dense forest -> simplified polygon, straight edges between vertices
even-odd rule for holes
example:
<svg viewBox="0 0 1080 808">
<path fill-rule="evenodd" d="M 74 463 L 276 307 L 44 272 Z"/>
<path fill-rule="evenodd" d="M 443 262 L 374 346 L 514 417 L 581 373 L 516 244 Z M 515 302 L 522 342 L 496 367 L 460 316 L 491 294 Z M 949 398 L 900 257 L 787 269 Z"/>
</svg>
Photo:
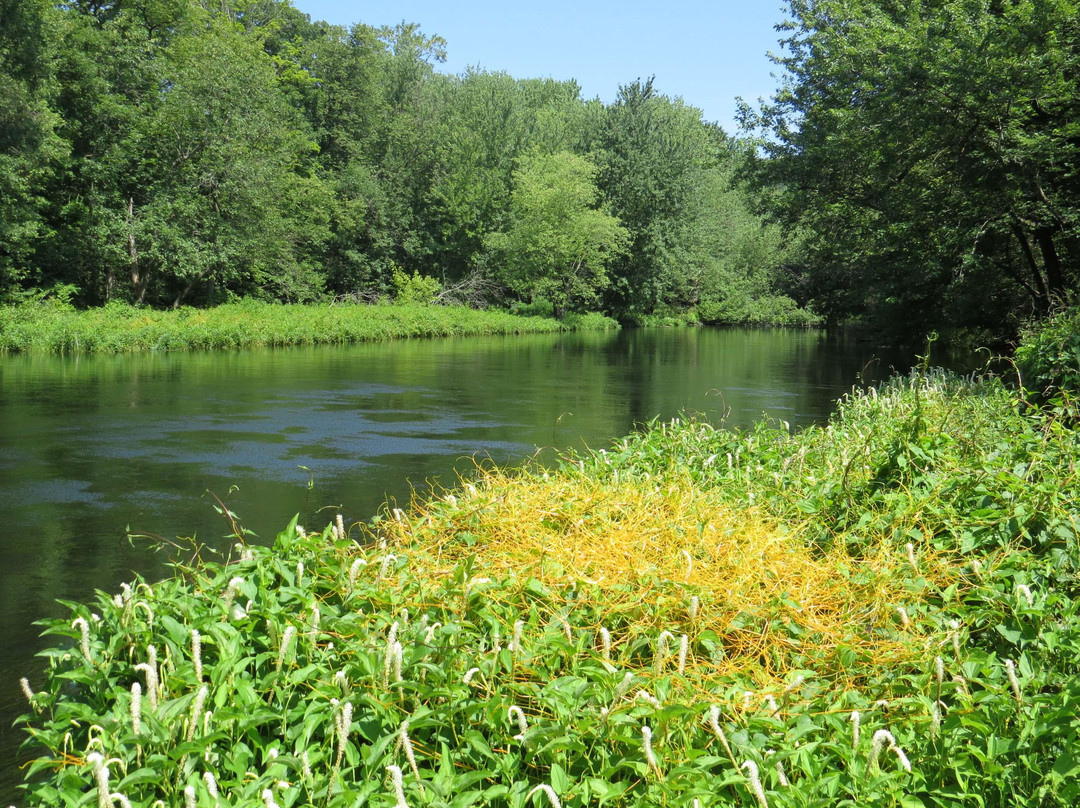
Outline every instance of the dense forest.
<svg viewBox="0 0 1080 808">
<path fill-rule="evenodd" d="M 1041 318 L 1053 308 L 1074 302 L 1080 271 L 1080 4 L 1073 0 L 791 0 L 777 61 L 783 81 L 770 104 L 743 110 L 743 125 L 761 138 L 748 179 L 762 191 L 764 207 L 802 240 L 798 264 L 788 275 L 790 293 L 831 320 L 859 318 L 900 334 L 965 329 L 974 337 L 1010 334 L 1025 319 Z"/>
<path fill-rule="evenodd" d="M 625 320 L 696 310 L 713 321 L 798 316 L 793 301 L 774 292 L 784 263 L 781 230 L 750 211 L 749 197 L 731 182 L 747 155 L 739 143 L 682 101 L 659 93 L 650 79 L 629 81 L 612 104 L 583 99 L 578 84 L 473 70 L 451 77 L 433 69 L 445 56 L 446 42 L 410 23 L 379 29 L 359 22 L 348 29 L 313 20 L 283 0 L 0 0 L 0 300 L 16 301 L 48 294 L 90 307 L 117 300 L 157 307 L 213 304 L 246 297 L 295 302 L 333 298 L 372 300 L 393 294 L 553 312 L 603 310 Z"/>
<path fill-rule="evenodd" d="M 1080 271 L 1080 10 L 1076 0 L 789 0 L 777 57 L 779 87 L 771 101 L 743 106 L 738 139 L 640 77 L 620 87 L 612 104 L 583 98 L 578 84 L 474 70 L 453 77 L 436 71 L 448 45 L 415 25 L 338 27 L 311 19 L 284 0 L 0 0 L 0 303 L 51 297 L 89 307 L 117 301 L 162 308 L 256 298 L 273 301 L 408 299 L 508 307 L 527 312 L 601 311 L 629 323 L 682 314 L 707 322 L 797 321 L 862 322 L 901 337 L 937 331 L 982 340 L 1006 336 L 1071 299 Z"/>
</svg>

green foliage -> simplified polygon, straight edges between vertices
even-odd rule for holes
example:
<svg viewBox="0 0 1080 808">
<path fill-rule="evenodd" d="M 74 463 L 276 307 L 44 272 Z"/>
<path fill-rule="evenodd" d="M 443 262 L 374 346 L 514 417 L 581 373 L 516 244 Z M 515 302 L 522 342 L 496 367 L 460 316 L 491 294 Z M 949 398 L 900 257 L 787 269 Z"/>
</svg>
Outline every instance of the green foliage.
<svg viewBox="0 0 1080 808">
<path fill-rule="evenodd" d="M 738 502 L 764 507 L 784 520 L 806 520 L 811 540 L 824 545 L 848 541 L 854 554 L 873 536 L 884 535 L 901 547 L 918 531 L 927 547 L 951 554 L 1009 552 L 1018 541 L 1051 555 L 1074 519 L 1069 510 L 1078 481 L 1069 469 L 1070 457 L 1080 444 L 1080 436 L 1066 429 L 1050 414 L 1023 414 L 1017 396 L 997 378 L 968 381 L 937 371 L 896 379 L 880 389 L 856 391 L 840 402 L 831 423 L 791 435 L 783 424 L 763 423 L 745 435 L 699 425 L 680 431 L 677 449 L 664 437 L 651 433 L 628 444 L 626 462 L 645 462 L 652 454 L 671 466 L 657 467 L 649 460 L 644 470 L 653 475 L 685 471 L 704 484 L 720 484 Z"/>
<path fill-rule="evenodd" d="M 41 283 L 40 276 L 34 271 L 32 259 L 35 243 L 49 230 L 41 214 L 46 205 L 43 188 L 60 165 L 65 147 L 56 132 L 59 121 L 48 103 L 53 56 L 50 32 L 51 6 L 40 0 L 3 0 L 0 4 L 0 301 L 28 283 Z"/>
<path fill-rule="evenodd" d="M 949 327 L 987 328 L 1005 336 L 1030 314 L 1044 315 L 1055 301 L 1068 299 L 1077 285 L 1080 199 L 1075 170 L 1080 152 L 1076 123 L 1080 97 L 1074 77 L 1080 67 L 1080 16 L 1074 0 L 1026 3 L 946 2 L 900 4 L 878 0 L 791 1 L 780 63 L 785 83 L 759 114 L 745 110 L 745 125 L 763 134 L 750 177 L 767 190 L 764 206 L 804 237 L 807 253 L 801 260 L 800 301 L 809 300 L 831 320 L 858 315 L 910 337 Z"/>
<path fill-rule="evenodd" d="M 606 268 L 613 258 L 624 251 L 629 236 L 616 217 L 596 208 L 599 193 L 594 183 L 596 168 L 587 159 L 565 152 L 550 154 L 534 152 L 521 158 L 514 174 L 514 189 L 510 202 L 510 217 L 506 230 L 492 234 L 486 240 L 487 247 L 495 253 L 500 264 L 497 274 L 516 294 L 530 298 L 540 297 L 552 301 L 556 318 L 592 307 L 608 282 Z"/>
<path fill-rule="evenodd" d="M 554 317 L 554 307 L 551 301 L 541 297 L 534 297 L 527 301 L 518 301 L 511 304 L 510 309 L 511 313 L 523 316 L 546 317 Z"/>
<path fill-rule="evenodd" d="M 969 381 L 934 373 L 895 380 L 881 389 L 853 392 L 827 426 L 792 435 L 783 424 L 763 424 L 743 435 L 695 423 L 665 425 L 622 443 L 595 466 L 596 472 L 662 483 L 668 477 L 689 473 L 698 486 L 717 486 L 742 506 L 765 509 L 815 545 L 845 547 L 855 564 L 881 538 L 901 553 L 909 542 L 916 560 L 945 559 L 956 574 L 949 583 L 934 585 L 912 568 L 912 584 L 929 597 L 911 622 L 930 650 L 922 669 L 899 669 L 887 677 L 891 691 L 888 713 L 918 750 L 912 756 L 914 774 L 902 788 L 910 804 L 953 806 L 977 799 L 985 805 L 1068 804 L 1075 793 L 1062 777 L 1077 756 L 1074 718 L 1066 715 L 1076 694 L 1072 665 L 1056 652 L 1061 642 L 1074 646 L 1080 634 L 1080 603 L 1075 582 L 1080 556 L 1080 525 L 1076 518 L 1080 487 L 1075 465 L 1080 437 L 1052 413 L 1023 415 L 1016 396 L 996 379 Z M 875 790 L 872 778 L 847 780 L 850 764 L 818 768 L 818 789 L 837 789 L 862 802 L 857 790 Z M 1005 659 L 1015 663 L 1020 694 L 1011 696 Z M 946 679 L 935 683 L 932 658 L 936 654 L 945 661 Z M 799 804 L 813 804 L 814 784 L 799 787 Z M 827 792 L 832 804 L 842 804 L 837 792 Z"/>
<path fill-rule="evenodd" d="M 1059 311 L 1048 319 L 1029 328 L 1023 335 L 1016 352 L 1016 361 L 1023 386 L 1044 400 L 1062 396 L 1074 402 L 1080 397 L 1080 309 L 1073 308 Z"/>
<path fill-rule="evenodd" d="M 289 305 L 262 303 L 252 300 L 205 309 L 182 308 L 164 313 L 117 302 L 95 309 L 80 312 L 55 297 L 47 301 L 0 307 L 0 352 L 107 353 L 134 351 L 206 350 L 345 343 L 397 338 L 557 332 L 563 330 L 610 327 L 611 321 L 601 317 L 561 323 L 549 318 L 517 316 L 500 310 L 477 310 L 466 307 L 422 305 L 414 302 L 391 305 Z"/>
<path fill-rule="evenodd" d="M 752 298 L 747 295 L 735 293 L 722 299 L 704 299 L 697 305 L 696 312 L 700 322 L 707 324 L 742 325 L 781 325 L 814 326 L 821 324 L 821 318 L 806 310 L 798 307 L 792 299 L 786 296 L 770 295 Z"/>
<path fill-rule="evenodd" d="M 354 540 L 337 528 L 308 536 L 293 523 L 270 549 L 237 545 L 227 563 L 180 563 L 173 578 L 71 606 L 70 618 L 42 622 L 56 646 L 43 654 L 47 670 L 29 677 L 30 707 L 20 723 L 29 731 L 26 806 L 92 803 L 107 768 L 109 792 L 122 794 L 134 805 L 181 804 L 189 787 L 196 805 L 267 805 L 327 805 L 493 806 L 525 808 L 538 785 L 547 785 L 567 806 L 748 805 L 1016 806 L 1076 804 L 1080 743 L 1075 657 L 1080 653 L 1080 479 L 1076 473 L 1080 436 L 1047 412 L 1023 409 L 998 379 L 963 380 L 931 370 L 848 396 L 828 425 L 794 434 L 778 423 L 736 434 L 695 421 L 656 424 L 602 452 L 569 460 L 548 479 L 573 481 L 589 490 L 661 490 L 680 481 L 783 524 L 788 542 L 845 550 L 842 574 L 874 587 L 875 570 L 886 569 L 906 611 L 879 631 L 904 643 L 912 655 L 883 666 L 854 647 L 837 649 L 842 668 L 810 670 L 763 693 L 723 667 L 723 643 L 695 628 L 688 584 L 658 580 L 655 600 L 626 607 L 642 613 L 641 627 L 603 623 L 606 603 L 595 579 L 542 582 L 527 563 L 491 581 L 481 575 L 473 531 L 502 500 L 499 485 L 470 485 L 411 514 L 382 514 Z M 378 538 L 447 529 L 455 536 L 454 561 L 443 563 L 406 542 L 380 547 Z M 694 674 L 655 661 L 659 631 L 687 633 Z M 132 685 L 142 688 L 139 721 L 132 720 Z M 878 569 L 865 553 L 896 558 Z M 754 603 L 739 620 L 758 626 Z M 600 628 L 612 637 L 609 657 Z"/>
<path fill-rule="evenodd" d="M 693 204 L 695 190 L 711 160 L 714 139 L 722 133 L 702 123 L 700 111 L 656 93 L 652 79 L 623 86 L 614 105 L 606 108 L 598 141 L 599 185 L 615 214 L 630 233 L 631 245 L 612 269 L 612 285 L 608 295 L 610 307 L 621 317 L 646 313 L 678 296 L 680 269 L 685 260 L 682 250 L 695 219 L 706 210 Z"/>
<path fill-rule="evenodd" d="M 441 285 L 437 279 L 422 276 L 416 271 L 410 276 L 398 267 L 393 267 L 391 280 L 395 302 L 399 304 L 430 304 L 441 290 Z"/>
<path fill-rule="evenodd" d="M 160 290 L 177 306 L 200 284 L 208 285 L 212 302 L 217 288 L 239 294 L 262 293 L 271 298 L 292 301 L 310 299 L 319 291 L 320 281 L 305 257 L 305 247 L 325 240 L 325 192 L 318 180 L 295 171 L 313 147 L 306 126 L 289 107 L 261 43 L 220 22 L 195 36 L 178 38 L 169 49 L 170 63 L 163 78 L 171 88 L 154 116 L 143 118 L 132 133 L 139 147 L 120 146 L 125 155 L 137 156 L 138 161 L 124 170 L 141 187 L 115 201 L 112 239 L 118 265 L 126 266 L 136 290 L 136 302 L 141 302 L 157 275 Z"/>
<path fill-rule="evenodd" d="M 731 142 L 695 110 L 655 92 L 651 83 L 626 86 L 614 106 L 582 99 L 577 82 L 520 78 L 472 69 L 457 77 L 436 73 L 447 43 L 410 22 L 382 29 L 358 23 L 348 28 L 313 21 L 286 0 L 156 0 L 62 3 L 0 1 L 0 300 L 18 300 L 23 293 L 60 283 L 76 286 L 83 307 L 119 300 L 152 306 L 211 305 L 246 298 L 302 303 L 330 295 L 371 301 L 394 293 L 393 269 L 438 279 L 451 290 L 465 283 L 474 306 L 499 305 L 510 295 L 547 297 L 560 313 L 599 306 L 624 319 L 665 311 L 687 311 L 705 297 L 735 286 L 752 298 L 781 292 L 775 272 L 780 246 L 728 181 L 735 156 Z"/>
<path fill-rule="evenodd" d="M 781 268 L 785 261 L 800 256 L 798 241 L 786 239 L 777 225 L 765 223 L 751 212 L 752 200 L 747 190 L 734 182 L 735 171 L 747 159 L 736 148 L 723 145 L 718 148 L 716 165 L 704 171 L 693 185 L 691 207 L 693 213 L 679 222 L 683 228 L 679 244 L 679 287 L 673 291 L 672 305 L 683 307 L 702 302 L 717 302 L 736 298 L 750 306 L 757 299 L 773 296 L 782 291 Z"/>
</svg>

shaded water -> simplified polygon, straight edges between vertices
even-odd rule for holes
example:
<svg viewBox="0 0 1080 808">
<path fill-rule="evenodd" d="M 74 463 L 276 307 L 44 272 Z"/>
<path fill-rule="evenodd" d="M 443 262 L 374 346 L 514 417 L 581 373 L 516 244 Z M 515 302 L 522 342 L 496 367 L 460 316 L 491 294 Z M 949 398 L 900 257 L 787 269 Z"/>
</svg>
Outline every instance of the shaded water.
<svg viewBox="0 0 1080 808">
<path fill-rule="evenodd" d="M 400 504 L 433 479 L 450 486 L 479 459 L 516 464 L 541 449 L 605 445 L 649 419 L 691 412 L 741 427 L 767 414 L 799 426 L 823 420 L 860 375 L 880 379 L 893 366 L 907 367 L 911 357 L 884 354 L 850 337 L 817 331 L 672 329 L 580 334 L 408 341 L 367 345 L 221 353 L 62 358 L 0 357 L 0 608 L 0 803 L 17 802 L 14 751 L 22 736 L 10 723 L 26 706 L 17 679 L 39 683 L 41 663 L 31 655 L 44 645 L 32 620 L 67 613 L 55 599 L 84 600 L 96 589 L 114 592 L 136 572 L 152 577 L 163 575 L 165 558 L 144 539 L 128 540 L 127 531 L 167 537 L 194 536 L 213 547 L 225 548 L 228 525 L 214 510 L 216 495 L 267 544 L 296 512 L 309 528 L 321 528 L 340 511 L 348 521 L 367 519 L 390 498 Z"/>
</svg>

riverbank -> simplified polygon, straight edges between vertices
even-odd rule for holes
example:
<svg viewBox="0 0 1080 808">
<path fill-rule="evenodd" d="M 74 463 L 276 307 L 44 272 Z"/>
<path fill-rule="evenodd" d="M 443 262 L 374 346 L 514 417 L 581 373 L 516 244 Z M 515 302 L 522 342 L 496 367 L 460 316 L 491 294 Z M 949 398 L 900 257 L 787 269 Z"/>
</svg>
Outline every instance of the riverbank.
<svg viewBox="0 0 1080 808">
<path fill-rule="evenodd" d="M 206 309 L 152 310 L 117 303 L 86 311 L 47 301 L 40 304 L 0 307 L 0 353 L 26 352 L 59 354 L 228 349 L 350 343 L 400 338 L 538 333 L 617 328 L 616 322 L 599 314 L 575 315 L 560 321 L 551 318 L 516 316 L 501 310 L 476 310 L 465 307 L 412 304 L 340 305 L 285 305 L 248 301 Z"/>
<path fill-rule="evenodd" d="M 737 434 L 692 421 L 659 423 L 601 453 L 569 458 L 558 472 L 485 472 L 458 489 L 362 525 L 335 525 L 311 536 L 290 524 L 273 549 L 239 546 L 229 564 L 184 564 L 168 582 L 132 586 L 47 625 L 58 642 L 45 673 L 28 675 L 37 760 L 24 806 L 64 804 L 93 791 L 123 794 L 133 804 L 260 805 L 542 805 L 546 788 L 566 805 L 759 804 L 1003 805 L 1074 802 L 1080 746 L 1073 661 L 1080 651 L 1078 438 L 1056 415 L 1025 409 L 999 380 L 964 380 L 931 371 L 848 397 L 828 425 L 795 433 L 774 422 Z"/>
</svg>

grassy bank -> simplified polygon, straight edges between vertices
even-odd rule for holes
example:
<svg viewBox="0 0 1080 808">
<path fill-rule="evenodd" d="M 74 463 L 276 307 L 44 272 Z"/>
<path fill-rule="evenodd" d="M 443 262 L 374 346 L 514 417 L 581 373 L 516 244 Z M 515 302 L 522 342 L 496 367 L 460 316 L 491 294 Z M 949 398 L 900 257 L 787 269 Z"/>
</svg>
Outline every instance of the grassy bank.
<svg viewBox="0 0 1080 808">
<path fill-rule="evenodd" d="M 249 348 L 294 345 L 337 344 L 398 338 L 532 333 L 616 327 L 614 322 L 599 315 L 581 315 L 562 322 L 547 318 L 514 316 L 505 311 L 422 305 L 278 305 L 250 301 L 207 309 L 149 310 L 118 304 L 82 311 L 52 302 L 0 308 L 0 352 L 101 353 Z"/>
<path fill-rule="evenodd" d="M 29 770 L 25 805 L 117 804 L 231 806 L 635 806 L 1073 805 L 1080 794 L 1080 683 L 1074 674 L 1080 643 L 1078 437 L 1052 414 L 1027 410 L 999 381 L 965 381 L 930 371 L 846 399 L 829 425 L 792 435 L 779 423 L 736 434 L 691 421 L 658 424 L 596 455 L 570 459 L 557 472 L 485 472 L 455 491 L 362 525 L 334 526 L 312 535 L 291 524 L 270 549 L 237 545 L 228 563 L 181 564 L 173 580 L 126 588 L 45 627 L 57 640 L 44 672 L 28 675 L 30 747 L 40 756 Z"/>
</svg>

